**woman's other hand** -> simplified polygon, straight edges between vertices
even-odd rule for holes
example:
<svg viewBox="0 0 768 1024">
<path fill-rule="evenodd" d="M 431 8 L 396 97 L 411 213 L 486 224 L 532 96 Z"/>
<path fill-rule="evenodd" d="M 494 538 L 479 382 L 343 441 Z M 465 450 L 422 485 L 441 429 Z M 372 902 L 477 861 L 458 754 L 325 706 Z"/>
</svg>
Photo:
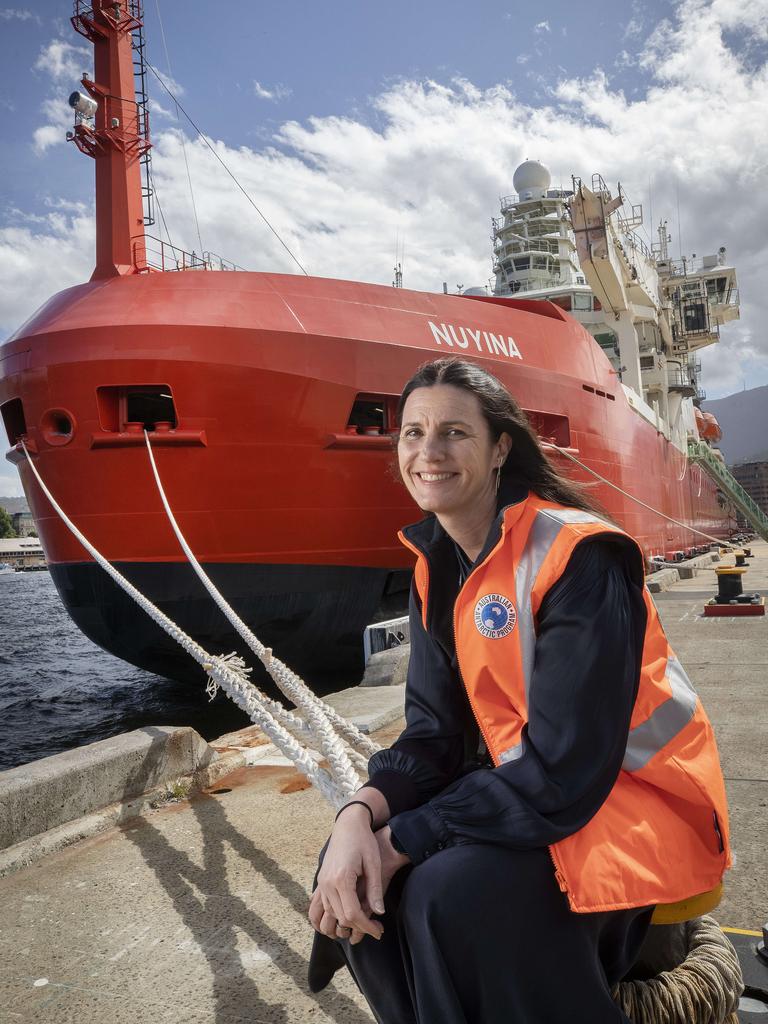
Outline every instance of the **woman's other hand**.
<svg viewBox="0 0 768 1024">
<path fill-rule="evenodd" d="M 318 875 L 317 886 L 310 903 L 309 918 L 314 929 L 331 938 L 348 938 L 353 942 L 359 942 L 367 934 L 378 940 L 383 933 L 383 925 L 371 918 L 372 913 L 384 913 L 380 843 L 371 829 L 371 818 L 365 807 L 353 804 L 338 817 Z"/>
</svg>

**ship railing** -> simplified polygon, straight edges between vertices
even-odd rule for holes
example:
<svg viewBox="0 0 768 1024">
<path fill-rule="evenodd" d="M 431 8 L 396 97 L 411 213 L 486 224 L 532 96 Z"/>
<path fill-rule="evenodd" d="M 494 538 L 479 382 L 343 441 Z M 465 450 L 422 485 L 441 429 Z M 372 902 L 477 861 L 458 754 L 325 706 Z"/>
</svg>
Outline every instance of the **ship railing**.
<svg viewBox="0 0 768 1024">
<path fill-rule="evenodd" d="M 763 539 L 768 540 L 768 517 L 750 495 L 724 465 L 712 453 L 706 443 L 688 440 L 688 454 L 691 461 L 699 464 L 743 513 Z"/>
<path fill-rule="evenodd" d="M 695 376 L 690 369 L 686 368 L 677 369 L 668 367 L 667 372 L 668 385 L 670 389 L 690 391 L 690 396 L 696 395 L 697 390 L 697 384 Z"/>
<path fill-rule="evenodd" d="M 520 293 L 532 291 L 540 292 L 545 290 L 562 288 L 567 282 L 556 276 L 549 276 L 546 281 L 539 280 L 529 281 L 525 281 L 505 280 L 505 284 L 509 289 L 511 294 L 516 295 Z M 493 269 L 495 274 L 498 272 L 505 273 L 501 266 L 495 265 Z"/>
<path fill-rule="evenodd" d="M 500 206 L 502 213 L 519 204 L 520 200 L 519 196 L 516 194 L 511 194 L 506 196 L 500 197 Z"/>
<path fill-rule="evenodd" d="M 245 269 L 209 251 L 205 251 L 200 254 L 186 251 L 177 246 L 150 235 L 145 235 L 143 243 L 138 239 L 134 244 L 137 265 L 164 272 L 183 271 L 241 271 Z M 142 262 L 142 248 L 144 258 Z"/>
<path fill-rule="evenodd" d="M 684 277 L 718 270 L 718 268 L 726 266 L 724 253 L 719 253 L 697 258 L 689 258 L 685 257 L 679 260 L 669 260 L 661 261 L 660 269 L 670 276 L 675 277 Z"/>
</svg>

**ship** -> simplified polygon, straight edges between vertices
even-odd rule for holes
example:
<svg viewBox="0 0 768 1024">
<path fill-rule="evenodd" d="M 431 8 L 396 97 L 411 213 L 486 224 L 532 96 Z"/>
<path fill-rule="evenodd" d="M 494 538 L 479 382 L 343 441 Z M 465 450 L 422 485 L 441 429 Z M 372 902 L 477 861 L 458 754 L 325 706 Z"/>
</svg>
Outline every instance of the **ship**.
<svg viewBox="0 0 768 1024">
<path fill-rule="evenodd" d="M 600 182 L 552 191 L 545 168 L 531 160 L 519 168 L 494 233 L 495 287 L 458 295 L 311 276 L 244 271 L 207 253 L 186 253 L 151 235 L 151 158 L 141 4 L 136 0 L 76 0 L 71 23 L 94 47 L 94 72 L 70 98 L 75 123 L 68 137 L 95 164 L 96 262 L 90 281 L 55 294 L 0 348 L 0 412 L 55 585 L 72 619 L 92 641 L 131 664 L 176 679 L 198 679 L 198 668 L 109 579 L 65 527 L 32 479 L 28 456 L 72 521 L 125 576 L 210 653 L 224 653 L 242 645 L 204 591 L 176 543 L 153 480 L 143 437 L 147 431 L 171 506 L 188 543 L 221 591 L 259 638 L 319 690 L 359 679 L 363 666 L 362 629 L 405 608 L 413 562 L 396 537 L 399 527 L 420 515 L 393 471 L 397 398 L 407 378 L 426 360 L 447 354 L 472 358 L 496 374 L 515 396 L 559 468 L 593 484 L 595 496 L 651 557 L 682 557 L 729 533 L 729 504 L 703 458 L 690 458 L 690 443 L 710 448 L 696 413 L 695 353 L 739 312 L 735 273 L 719 254 L 712 265 L 678 267 L 665 252 L 643 250 L 635 230 L 637 215 Z"/>
</svg>

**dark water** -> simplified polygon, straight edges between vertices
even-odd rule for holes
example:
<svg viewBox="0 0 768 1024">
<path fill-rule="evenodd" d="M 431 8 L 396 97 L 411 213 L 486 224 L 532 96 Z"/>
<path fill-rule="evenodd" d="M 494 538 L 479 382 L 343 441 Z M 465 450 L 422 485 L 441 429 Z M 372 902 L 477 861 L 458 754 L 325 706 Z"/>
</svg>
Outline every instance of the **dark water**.
<svg viewBox="0 0 768 1024">
<path fill-rule="evenodd" d="M 133 667 L 98 648 L 84 637 L 68 616 L 47 572 L 0 574 L 0 770 L 146 725 L 191 725 L 208 740 L 250 722 L 221 692 L 213 702 L 208 701 L 202 669 L 185 684 L 165 679 Z"/>
</svg>

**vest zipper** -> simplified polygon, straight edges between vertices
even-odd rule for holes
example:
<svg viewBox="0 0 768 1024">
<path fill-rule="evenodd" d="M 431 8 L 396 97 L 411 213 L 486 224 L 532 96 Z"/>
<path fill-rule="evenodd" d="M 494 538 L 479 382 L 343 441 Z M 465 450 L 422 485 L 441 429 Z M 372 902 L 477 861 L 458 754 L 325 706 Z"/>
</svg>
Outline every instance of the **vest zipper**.
<svg viewBox="0 0 768 1024">
<path fill-rule="evenodd" d="M 558 865 L 552 846 L 548 846 L 548 851 L 554 867 L 554 873 L 556 881 L 561 892 L 568 894 L 569 890 L 568 889 L 567 883 Z"/>
</svg>

